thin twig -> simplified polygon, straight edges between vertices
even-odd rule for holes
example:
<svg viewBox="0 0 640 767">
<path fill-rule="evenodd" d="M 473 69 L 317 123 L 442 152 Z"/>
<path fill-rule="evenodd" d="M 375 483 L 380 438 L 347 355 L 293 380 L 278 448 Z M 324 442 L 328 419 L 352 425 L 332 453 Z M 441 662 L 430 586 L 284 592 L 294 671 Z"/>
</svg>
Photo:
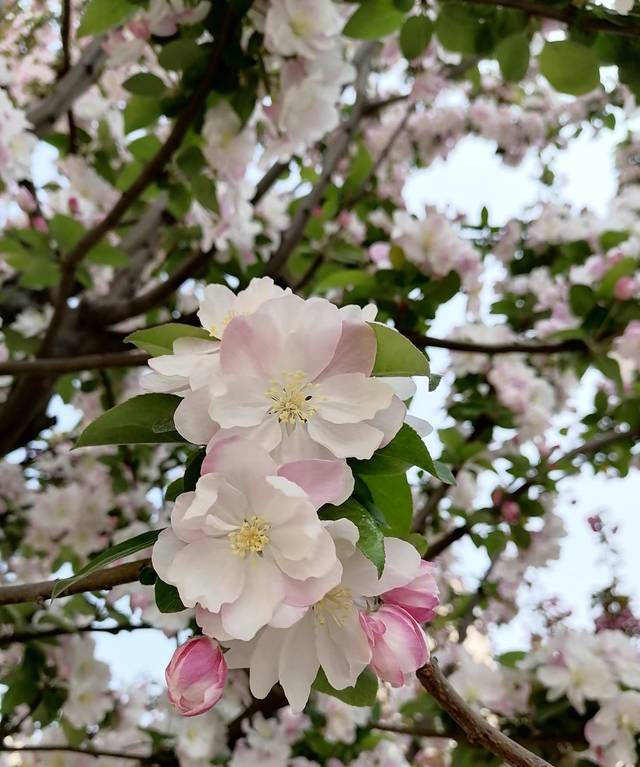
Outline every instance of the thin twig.
<svg viewBox="0 0 640 767">
<path fill-rule="evenodd" d="M 66 628 L 58 627 L 37 631 L 32 630 L 19 632 L 13 632 L 9 634 L 0 634 L 0 647 L 5 647 L 15 643 L 25 643 L 31 641 L 39 641 L 56 637 L 76 634 L 93 633 L 104 633 L 114 635 L 124 632 L 130 632 L 140 630 L 154 629 L 153 626 L 146 624 L 135 625 L 131 624 L 124 624 L 111 627 L 95 626 L 90 626 Z"/>
<path fill-rule="evenodd" d="M 588 351 L 588 346 L 582 339 L 568 339 L 564 341 L 552 343 L 520 342 L 516 341 L 506 343 L 484 344 L 461 340 L 441 339 L 426 335 L 415 333 L 404 334 L 416 345 L 430 347 L 447 349 L 452 351 L 467 352 L 491 355 L 510 353 L 545 354 L 552 354 L 568 352 Z"/>
<path fill-rule="evenodd" d="M 5 744 L 0 744 L 0 752 L 13 753 L 28 752 L 41 753 L 62 752 L 75 753 L 98 758 L 101 757 L 110 757 L 120 759 L 126 759 L 150 763 L 150 755 L 136 755 L 126 752 L 103 749 L 95 749 L 71 746 L 69 745 L 37 745 L 9 746 Z"/>
<path fill-rule="evenodd" d="M 5 362 L 0 362 L 0 375 L 35 375 L 76 372 L 87 370 L 100 370 L 121 367 L 131 367 L 145 365 L 151 356 L 144 352 L 123 352 L 121 353 L 111 353 L 87 355 L 70 357 L 17 360 L 9 360 Z"/>
</svg>

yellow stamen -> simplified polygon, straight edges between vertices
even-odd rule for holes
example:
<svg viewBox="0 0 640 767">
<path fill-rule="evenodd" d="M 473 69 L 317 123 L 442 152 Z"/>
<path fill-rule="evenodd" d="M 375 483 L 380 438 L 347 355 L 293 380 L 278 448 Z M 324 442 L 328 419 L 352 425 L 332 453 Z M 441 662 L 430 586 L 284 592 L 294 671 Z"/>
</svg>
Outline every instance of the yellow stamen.
<svg viewBox="0 0 640 767">
<path fill-rule="evenodd" d="M 267 533 L 271 527 L 265 523 L 263 518 L 254 515 L 248 520 L 244 521 L 238 532 L 230 532 L 228 535 L 233 553 L 238 556 L 244 557 L 248 551 L 255 554 L 260 553 L 265 547 L 269 540 Z"/>
<path fill-rule="evenodd" d="M 330 591 L 319 601 L 313 607 L 315 617 L 320 625 L 324 627 L 327 617 L 333 618 L 341 627 L 344 624 L 353 606 L 353 596 L 350 588 L 343 588 L 339 587 Z"/>
<path fill-rule="evenodd" d="M 275 402 L 269 411 L 270 414 L 277 414 L 280 421 L 294 425 L 298 422 L 305 422 L 316 415 L 323 408 L 316 402 L 326 401 L 326 397 L 319 394 L 320 384 L 304 383 L 306 376 L 305 372 L 299 371 L 292 373 L 283 370 L 282 378 L 285 382 L 271 380 L 271 389 L 264 395 Z"/>
</svg>

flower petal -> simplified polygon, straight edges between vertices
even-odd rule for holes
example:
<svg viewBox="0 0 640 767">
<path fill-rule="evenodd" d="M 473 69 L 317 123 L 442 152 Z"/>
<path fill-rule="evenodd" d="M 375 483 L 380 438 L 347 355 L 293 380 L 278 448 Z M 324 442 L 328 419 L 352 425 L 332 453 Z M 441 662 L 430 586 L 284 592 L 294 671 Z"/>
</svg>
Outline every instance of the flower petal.
<svg viewBox="0 0 640 767">
<path fill-rule="evenodd" d="M 376 337 L 370 326 L 364 323 L 347 320 L 343 322 L 341 336 L 331 361 L 318 377 L 316 381 L 321 382 L 330 377 L 346 373 L 358 372 L 370 376 L 375 360 L 377 349 Z"/>
<path fill-rule="evenodd" d="M 323 419 L 338 424 L 355 423 L 374 418 L 379 411 L 388 408 L 391 404 L 394 392 L 392 387 L 374 378 L 368 378 L 361 373 L 351 373 L 332 377 L 324 381 L 319 391 L 322 397 L 326 397 L 321 406 L 321 414 Z"/>
<path fill-rule="evenodd" d="M 326 503 L 340 504 L 350 496 L 354 485 L 353 475 L 348 465 L 341 461 L 313 460 L 300 460 L 285 464 L 278 469 L 278 475 L 285 477 L 295 483 L 306 492 L 315 508 L 318 509 Z"/>
<path fill-rule="evenodd" d="M 177 431 L 190 442 L 194 444 L 207 444 L 219 429 L 218 425 L 209 417 L 208 410 L 211 398 L 207 386 L 187 394 L 174 413 L 174 424 Z"/>
<path fill-rule="evenodd" d="M 227 482 L 248 497 L 257 481 L 267 475 L 274 475 L 277 470 L 276 465 L 269 455 L 259 444 L 237 436 L 224 436 L 224 432 L 220 432 L 209 446 L 207 454 L 202 465 L 202 474 L 215 473 L 221 474 Z"/>
<path fill-rule="evenodd" d="M 228 540 L 208 537 L 188 544 L 177 554 L 169 571 L 170 582 L 177 586 L 183 603 L 188 607 L 194 607 L 198 602 L 211 612 L 219 612 L 222 605 L 236 600 L 243 591 L 245 580 L 245 569 L 243 559 L 233 554 Z"/>
<path fill-rule="evenodd" d="M 341 424 L 335 424 L 318 417 L 309 420 L 307 426 L 309 435 L 312 439 L 328 449 L 338 458 L 347 458 L 351 457 L 363 460 L 369 459 L 380 445 L 384 436 L 383 432 L 365 423 Z"/>
</svg>

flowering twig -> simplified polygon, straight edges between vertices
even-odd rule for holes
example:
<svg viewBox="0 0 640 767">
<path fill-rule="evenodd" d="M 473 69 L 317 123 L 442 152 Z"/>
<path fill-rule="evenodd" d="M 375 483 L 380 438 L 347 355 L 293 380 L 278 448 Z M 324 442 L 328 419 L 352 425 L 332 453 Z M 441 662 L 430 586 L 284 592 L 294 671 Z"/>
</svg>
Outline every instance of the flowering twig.
<svg viewBox="0 0 640 767">
<path fill-rule="evenodd" d="M 480 714 L 467 704 L 444 677 L 435 660 L 417 670 L 417 677 L 424 688 L 454 720 L 463 730 L 468 741 L 473 745 L 477 744 L 485 748 L 514 767 L 552 767 L 548 762 L 528 750 L 488 723 Z"/>
</svg>

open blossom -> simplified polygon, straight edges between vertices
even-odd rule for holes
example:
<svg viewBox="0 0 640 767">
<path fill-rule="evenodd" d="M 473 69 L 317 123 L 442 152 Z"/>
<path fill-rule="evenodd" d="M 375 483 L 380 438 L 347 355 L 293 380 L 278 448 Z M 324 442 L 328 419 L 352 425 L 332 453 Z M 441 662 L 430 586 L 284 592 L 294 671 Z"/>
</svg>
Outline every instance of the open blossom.
<svg viewBox="0 0 640 767">
<path fill-rule="evenodd" d="M 367 636 L 372 652 L 371 668 L 379 678 L 390 683 L 394 687 L 400 687 L 409 682 L 417 670 L 429 660 L 429 652 L 425 634 L 417 622 L 408 612 L 394 605 L 383 605 L 374 614 L 360 613 L 361 624 Z"/>
<path fill-rule="evenodd" d="M 217 644 L 207 637 L 199 637 L 189 640 L 177 648 L 165 672 L 169 699 L 176 709 L 185 716 L 193 716 L 204 713 L 214 706 L 221 699 L 227 676 L 227 667 L 222 650 Z"/>
<path fill-rule="evenodd" d="M 272 52 L 287 56 L 299 55 L 311 60 L 325 51 L 330 50 L 334 45 L 333 37 L 339 33 L 343 24 L 335 3 L 330 0 L 271 0 L 265 22 L 265 40 L 267 48 Z"/>
<path fill-rule="evenodd" d="M 637 751 L 636 747 L 637 737 L 640 732 L 640 693 L 635 691 L 619 691 L 615 699 L 603 705 L 593 719 L 586 723 L 584 734 L 591 747 L 587 755 L 590 759 L 603 767 L 615 767 L 622 764 L 628 765 L 635 764 L 637 760 Z"/>
<path fill-rule="evenodd" d="M 315 512 L 325 502 L 342 501 L 351 493 L 353 481 L 346 465 L 333 461 L 298 461 L 278 467 L 259 445 L 237 437 L 219 440 L 208 453 L 195 491 L 179 495 L 172 513 L 172 526 L 160 535 L 153 552 L 154 567 L 164 581 L 176 586 L 185 605 L 191 607 L 198 605 L 197 620 L 207 634 L 220 639 L 234 638 L 248 640 L 273 619 L 284 603 L 305 608 L 319 597 L 313 579 L 327 577 L 331 582 L 339 580 L 334 543 Z"/>
<path fill-rule="evenodd" d="M 435 617 L 435 608 L 439 603 L 439 590 L 434 575 L 438 568 L 437 564 L 423 560 L 416 576 L 413 580 L 403 586 L 391 590 L 381 595 L 381 599 L 385 604 L 399 606 L 420 623 L 428 622 Z"/>
<path fill-rule="evenodd" d="M 328 590 L 325 585 L 324 596 L 308 609 L 298 611 L 298 620 L 288 628 L 267 627 L 251 642 L 231 642 L 227 658 L 230 668 L 250 668 L 250 684 L 252 693 L 259 698 L 264 698 L 276 682 L 280 682 L 293 709 L 298 712 L 304 708 L 319 668 L 323 668 L 329 682 L 337 690 L 354 685 L 359 675 L 372 660 L 372 652 L 366 632 L 360 621 L 359 612 L 382 593 L 401 586 L 413 580 L 420 567 L 420 555 L 410 544 L 395 538 L 385 538 L 385 567 L 380 579 L 375 567 L 356 546 L 359 536 L 357 528 L 348 520 L 342 519 L 325 523 L 335 543 L 337 556 L 341 567 L 341 578 Z"/>
<path fill-rule="evenodd" d="M 640 320 L 632 320 L 627 326 L 621 336 L 615 340 L 614 345 L 615 352 L 623 358 L 631 361 L 635 366 L 636 370 L 640 370 Z"/>
<path fill-rule="evenodd" d="M 389 382 L 371 377 L 377 346 L 375 335 L 366 322 L 349 320 L 336 306 L 323 299 L 304 300 L 294 295 L 287 295 L 265 303 L 252 315 L 232 318 L 226 327 L 220 348 L 220 370 L 207 387 L 188 394 L 176 410 L 175 427 L 188 439 L 214 435 L 219 428 L 255 441 L 283 462 L 297 458 L 370 458 L 375 450 L 390 441 L 402 425 L 407 410 Z M 400 386 L 409 379 L 391 379 Z"/>
<path fill-rule="evenodd" d="M 185 7 L 184 0 L 153 0 L 146 15 L 146 20 L 149 25 L 150 32 L 154 35 L 164 37 L 175 35 L 179 25 L 195 25 L 206 18 L 210 10 L 212 4 L 207 0 L 200 2 L 194 7 Z"/>
<path fill-rule="evenodd" d="M 202 134 L 205 141 L 204 155 L 212 169 L 222 173 L 229 180 L 238 180 L 244 177 L 246 166 L 253 156 L 255 149 L 255 136 L 253 130 L 243 126 L 238 114 L 226 100 L 222 100 L 206 113 Z"/>
</svg>

